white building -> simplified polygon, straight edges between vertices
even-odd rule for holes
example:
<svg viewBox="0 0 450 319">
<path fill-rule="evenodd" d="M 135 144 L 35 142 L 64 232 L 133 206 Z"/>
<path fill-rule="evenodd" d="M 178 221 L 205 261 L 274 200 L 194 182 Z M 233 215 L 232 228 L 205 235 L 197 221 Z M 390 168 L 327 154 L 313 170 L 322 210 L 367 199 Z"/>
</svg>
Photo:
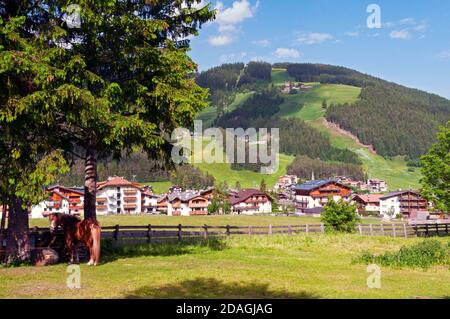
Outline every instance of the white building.
<svg viewBox="0 0 450 319">
<path fill-rule="evenodd" d="M 97 215 L 124 214 L 140 214 L 142 211 L 142 199 L 141 184 L 128 181 L 122 177 L 110 177 L 107 181 L 98 183 L 97 198 Z"/>
<path fill-rule="evenodd" d="M 211 202 L 207 195 L 202 192 L 195 191 L 187 192 L 176 192 L 168 195 L 167 202 L 167 216 L 191 216 L 208 215 L 208 207 Z"/>
<path fill-rule="evenodd" d="M 384 193 L 388 191 L 388 186 L 386 182 L 382 180 L 378 179 L 369 179 L 368 182 L 368 190 L 372 193 Z"/>
<path fill-rule="evenodd" d="M 142 190 L 142 212 L 144 213 L 153 214 L 157 214 L 158 212 L 158 198 L 160 198 L 147 188 L 146 188 Z"/>
<path fill-rule="evenodd" d="M 244 189 L 237 193 L 231 194 L 230 198 L 230 202 L 232 206 L 232 210 L 234 214 L 243 215 L 254 215 L 268 213 L 272 213 L 272 203 L 268 195 L 258 190 L 254 189 Z"/>
<path fill-rule="evenodd" d="M 32 206 L 30 216 L 33 219 L 44 218 L 48 216 L 48 214 L 58 213 L 59 214 L 70 214 L 70 202 L 69 198 L 62 194 L 56 191 L 52 191 L 48 199 L 40 202 L 39 204 Z"/>
<path fill-rule="evenodd" d="M 405 217 L 409 217 L 413 214 L 417 214 L 418 212 L 422 212 L 427 211 L 429 207 L 429 203 L 418 192 L 412 191 L 397 191 L 380 198 L 380 211 L 383 216 L 388 217 L 394 217 L 400 214 Z"/>
</svg>

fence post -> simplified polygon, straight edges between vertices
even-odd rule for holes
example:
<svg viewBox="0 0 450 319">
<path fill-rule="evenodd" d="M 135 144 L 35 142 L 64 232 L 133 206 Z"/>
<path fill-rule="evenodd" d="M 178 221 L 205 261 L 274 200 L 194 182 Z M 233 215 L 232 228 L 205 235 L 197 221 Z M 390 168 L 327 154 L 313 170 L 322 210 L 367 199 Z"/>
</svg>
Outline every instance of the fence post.
<svg viewBox="0 0 450 319">
<path fill-rule="evenodd" d="M 306 224 L 305 227 L 305 231 L 307 235 L 309 232 L 309 224 Z"/>
<path fill-rule="evenodd" d="M 208 240 L 208 227 L 206 224 L 203 226 L 204 230 L 204 239 L 207 240 Z"/>
<path fill-rule="evenodd" d="M 394 223 L 392 223 L 393 237 L 397 237 L 396 230 L 396 224 Z"/>
<path fill-rule="evenodd" d="M 182 224 L 179 224 L 178 227 L 178 239 L 181 243 L 182 239 Z"/>
<path fill-rule="evenodd" d="M 148 243 L 151 243 L 152 235 L 152 228 L 151 224 L 148 225 L 147 234 L 147 239 Z"/>
<path fill-rule="evenodd" d="M 370 224 L 369 226 L 370 232 L 370 236 L 373 236 L 373 224 Z"/>
<path fill-rule="evenodd" d="M 253 226 L 249 226 L 248 229 L 248 235 L 252 235 L 253 232 L 252 227 Z"/>
<path fill-rule="evenodd" d="M 324 223 L 321 223 L 321 232 L 324 233 L 325 233 L 325 227 Z"/>
<path fill-rule="evenodd" d="M 385 236 L 384 225 L 385 224 L 381 224 L 381 228 L 382 236 Z"/>
<path fill-rule="evenodd" d="M 288 234 L 291 235 L 292 233 L 292 226 L 290 225 L 288 225 Z"/>
<path fill-rule="evenodd" d="M 408 238 L 406 224 L 405 223 L 403 224 L 404 236 L 406 238 Z"/>
<path fill-rule="evenodd" d="M 272 223 L 271 225 L 270 223 L 269 228 L 268 234 L 271 235 L 273 234 Z"/>
<path fill-rule="evenodd" d="M 226 236 L 228 236 L 229 238 L 230 234 L 230 225 L 227 225 L 226 228 Z"/>
<path fill-rule="evenodd" d="M 426 236 L 429 237 L 429 225 L 427 222 L 425 229 L 426 227 Z"/>
<path fill-rule="evenodd" d="M 363 234 L 362 231 L 362 226 L 360 223 L 358 226 L 360 236 L 361 235 Z"/>
<path fill-rule="evenodd" d="M 446 233 L 448 236 L 449 232 L 448 227 L 449 224 L 444 225 L 446 226 Z"/>
<path fill-rule="evenodd" d="M 114 234 L 114 238 L 116 242 L 117 243 L 119 236 L 119 231 L 120 227 L 121 226 L 117 225 L 116 224 Z"/>
</svg>

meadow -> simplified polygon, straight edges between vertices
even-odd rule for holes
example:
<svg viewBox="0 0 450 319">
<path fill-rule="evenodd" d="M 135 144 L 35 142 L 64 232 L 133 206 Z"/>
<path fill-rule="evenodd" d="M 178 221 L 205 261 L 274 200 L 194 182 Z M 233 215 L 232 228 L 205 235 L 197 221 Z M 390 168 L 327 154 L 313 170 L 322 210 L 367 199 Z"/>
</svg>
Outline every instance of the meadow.
<svg viewBox="0 0 450 319">
<path fill-rule="evenodd" d="M 354 262 L 364 251 L 379 253 L 398 250 L 401 246 L 414 244 L 422 240 L 415 238 L 408 239 L 373 237 L 363 237 L 356 235 L 302 234 L 293 236 L 242 236 L 207 242 L 146 246 L 116 255 L 104 253 L 103 264 L 94 268 L 81 265 L 81 289 L 71 290 L 66 287 L 67 269 L 64 264 L 43 268 L 30 267 L 0 268 L 0 298 L 215 298 L 255 298 L 259 299 L 272 298 L 375 298 L 450 298 L 450 270 L 448 266 L 434 266 L 428 269 L 381 267 L 381 289 L 369 289 L 367 285 L 368 272 L 365 264 Z"/>
<path fill-rule="evenodd" d="M 190 226 L 199 226 L 203 225 L 218 226 L 224 226 L 228 225 L 233 226 L 268 226 L 271 224 L 274 226 L 301 225 L 308 224 L 317 224 L 321 223 L 320 218 L 304 216 L 297 217 L 277 216 L 266 216 L 222 215 L 200 216 L 190 216 L 186 217 L 180 216 L 163 216 L 141 215 L 116 215 L 112 216 L 99 216 L 98 219 L 102 226 L 113 226 L 117 225 L 128 226 L 145 226 L 150 224 L 156 226 L 175 226 L 180 224 Z M 48 227 L 49 224 L 47 219 L 30 219 L 30 227 Z M 381 219 L 364 218 L 361 223 L 364 224 L 379 224 Z"/>
</svg>

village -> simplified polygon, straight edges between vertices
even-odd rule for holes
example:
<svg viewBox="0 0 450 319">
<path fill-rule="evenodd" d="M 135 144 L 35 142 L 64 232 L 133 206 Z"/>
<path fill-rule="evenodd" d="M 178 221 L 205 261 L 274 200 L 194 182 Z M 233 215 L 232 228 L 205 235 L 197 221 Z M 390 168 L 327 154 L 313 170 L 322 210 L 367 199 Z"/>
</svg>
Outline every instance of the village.
<svg viewBox="0 0 450 319">
<path fill-rule="evenodd" d="M 283 215 L 320 217 L 329 200 L 337 201 L 341 200 L 355 204 L 358 214 L 362 217 L 378 218 L 388 221 L 396 219 L 407 220 L 411 222 L 423 222 L 440 220 L 443 216 L 438 212 L 434 211 L 432 206 L 418 191 L 410 190 L 397 190 L 390 192 L 386 182 L 379 179 L 370 179 L 366 182 L 355 181 L 348 177 L 340 176 L 327 180 L 315 180 L 313 175 L 310 181 L 301 182 L 297 176 L 287 175 L 280 177 L 273 189 L 265 192 L 257 189 L 229 189 L 227 193 L 232 215 Z M 211 187 L 203 190 L 186 190 L 173 185 L 166 194 L 155 194 L 150 186 L 130 181 L 122 177 L 114 176 L 97 184 L 96 208 L 98 216 L 124 215 L 138 215 L 142 214 L 176 216 L 206 216 L 214 213 L 210 212 L 209 208 L 215 195 L 215 188 Z M 46 188 L 48 198 L 40 203 L 29 208 L 29 217 L 33 219 L 45 218 L 49 215 L 55 213 L 82 216 L 84 208 L 84 189 L 80 187 L 70 187 L 59 185 L 54 185 Z"/>
</svg>

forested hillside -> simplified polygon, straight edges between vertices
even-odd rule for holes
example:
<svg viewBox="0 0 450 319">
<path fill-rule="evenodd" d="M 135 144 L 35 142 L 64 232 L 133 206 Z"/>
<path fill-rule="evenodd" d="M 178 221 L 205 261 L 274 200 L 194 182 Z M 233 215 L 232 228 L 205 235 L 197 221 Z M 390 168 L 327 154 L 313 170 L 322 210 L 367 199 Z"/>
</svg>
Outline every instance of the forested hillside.
<svg viewBox="0 0 450 319">
<path fill-rule="evenodd" d="M 291 64 L 286 67 L 289 75 L 300 81 L 315 81 L 323 83 L 352 85 L 362 87 L 360 100 L 352 105 L 332 105 L 328 107 L 326 116 L 328 120 L 337 123 L 344 129 L 349 131 L 358 137 L 364 144 L 373 145 L 378 153 L 383 156 L 389 156 L 406 155 L 414 159 L 425 153 L 434 141 L 437 127 L 450 119 L 450 101 L 433 94 L 409 88 L 360 73 L 346 68 L 316 64 Z"/>
</svg>

